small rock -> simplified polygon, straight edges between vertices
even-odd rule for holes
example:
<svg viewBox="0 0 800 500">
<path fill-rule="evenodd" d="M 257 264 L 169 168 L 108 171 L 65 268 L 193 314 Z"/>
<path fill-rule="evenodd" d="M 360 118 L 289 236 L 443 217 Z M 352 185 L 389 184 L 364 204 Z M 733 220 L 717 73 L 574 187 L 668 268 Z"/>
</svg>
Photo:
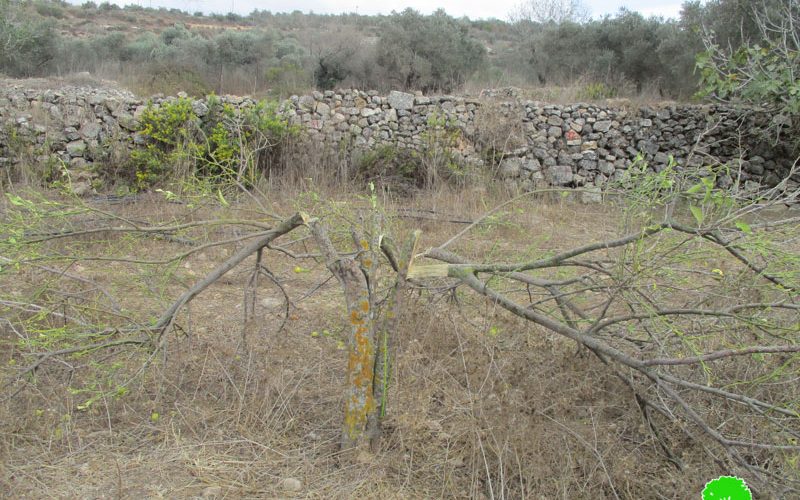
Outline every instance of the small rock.
<svg viewBox="0 0 800 500">
<path fill-rule="evenodd" d="M 330 113 L 330 106 L 322 102 L 318 102 L 316 108 L 316 112 L 323 117 L 327 117 Z"/>
<path fill-rule="evenodd" d="M 87 122 L 83 124 L 79 131 L 79 134 L 86 139 L 92 140 L 97 139 L 99 135 L 103 128 L 96 122 L 92 121 L 93 122 Z"/>
<path fill-rule="evenodd" d="M 67 144 L 66 147 L 67 153 L 72 157 L 76 157 L 83 156 L 87 148 L 86 143 L 82 140 L 76 140 L 78 141 L 73 141 Z"/>
<path fill-rule="evenodd" d="M 206 104 L 200 101 L 192 101 L 192 109 L 195 115 L 199 117 L 203 117 L 207 115 L 209 110 Z"/>
<path fill-rule="evenodd" d="M 302 483 L 299 479 L 293 478 L 287 478 L 282 481 L 282 487 L 285 491 L 292 492 L 299 492 L 302 488 Z"/>
<path fill-rule="evenodd" d="M 209 486 L 203 490 L 202 495 L 203 498 L 214 498 L 218 497 L 222 495 L 222 487 L 218 486 Z"/>
<path fill-rule="evenodd" d="M 119 125 L 123 128 L 130 131 L 136 131 L 139 125 L 138 121 L 131 115 L 126 113 L 124 114 L 120 114 L 118 118 Z"/>
<path fill-rule="evenodd" d="M 663 152 L 657 152 L 654 157 L 654 162 L 658 164 L 665 164 L 669 163 L 669 155 Z"/>
<path fill-rule="evenodd" d="M 315 99 L 311 96 L 300 96 L 298 103 L 300 108 L 309 111 L 314 111 L 316 104 Z"/>
<path fill-rule="evenodd" d="M 531 172 L 536 172 L 541 170 L 541 164 L 539 160 L 535 158 L 530 158 L 522 164 L 522 169 Z"/>
<path fill-rule="evenodd" d="M 283 301 L 274 298 L 266 297 L 267 298 L 263 298 L 260 302 L 262 307 L 269 309 L 272 308 L 278 307 L 283 305 Z"/>
<path fill-rule="evenodd" d="M 85 170 L 89 167 L 89 163 L 85 159 L 81 157 L 75 157 L 70 159 L 69 166 L 70 170 L 75 171 Z"/>
<path fill-rule="evenodd" d="M 81 181 L 77 182 L 73 182 L 70 186 L 72 193 L 77 196 L 82 197 L 93 193 L 93 189 L 90 183 L 86 181 Z"/>
<path fill-rule="evenodd" d="M 603 133 L 608 131 L 611 127 L 611 121 L 605 120 L 601 120 L 594 123 L 593 128 L 594 131 Z"/>
<path fill-rule="evenodd" d="M 499 167 L 498 171 L 498 175 L 503 179 L 514 178 L 519 177 L 521 169 L 522 163 L 521 159 L 511 157 L 513 158 L 507 158 L 503 160 Z"/>
<path fill-rule="evenodd" d="M 768 172 L 765 177 L 764 175 L 763 181 L 767 186 L 772 187 L 773 187 L 777 185 L 781 182 L 780 176 L 779 178 L 774 172 Z"/>
<path fill-rule="evenodd" d="M 563 119 L 557 116 L 553 115 L 552 115 L 548 117 L 547 122 L 549 125 L 554 126 L 560 127 L 563 123 Z"/>
</svg>

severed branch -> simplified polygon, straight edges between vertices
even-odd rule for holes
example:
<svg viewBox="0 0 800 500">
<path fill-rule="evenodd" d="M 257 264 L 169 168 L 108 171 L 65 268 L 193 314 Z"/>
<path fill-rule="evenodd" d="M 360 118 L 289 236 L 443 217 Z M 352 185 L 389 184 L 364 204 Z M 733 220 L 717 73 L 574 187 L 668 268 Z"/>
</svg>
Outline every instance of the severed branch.
<svg viewBox="0 0 800 500">
<path fill-rule="evenodd" d="M 151 330 L 159 331 L 162 336 L 173 322 L 178 311 L 200 293 L 214 283 L 225 274 L 254 253 L 263 248 L 278 237 L 288 233 L 296 228 L 309 222 L 308 215 L 299 212 L 279 223 L 272 230 L 268 231 L 256 240 L 251 242 L 221 264 L 204 278 L 195 284 L 173 303 L 161 316 Z"/>
<path fill-rule="evenodd" d="M 38 243 L 63 238 L 68 238 L 105 233 L 129 233 L 165 235 L 187 229 L 206 226 L 235 225 L 241 225 L 253 227 L 263 230 L 269 230 L 273 226 L 256 221 L 235 219 L 221 219 L 215 220 L 198 221 L 168 226 L 145 226 L 130 222 L 128 226 L 112 226 L 100 227 L 82 230 L 66 230 L 43 234 L 32 234 L 31 237 L 25 239 L 22 243 L 29 244 Z"/>
<path fill-rule="evenodd" d="M 736 240 L 746 235 L 739 231 L 717 225 L 695 228 L 668 220 L 615 239 L 591 243 L 533 261 L 509 264 L 473 263 L 441 247 L 427 250 L 422 256 L 444 263 L 413 265 L 408 274 L 410 278 L 450 277 L 514 314 L 587 347 L 633 390 L 639 402 L 658 410 L 635 385 L 644 384 L 645 391 L 655 391 L 670 418 L 675 410 L 720 446 L 731 460 L 763 482 L 773 474 L 749 463 L 741 448 L 798 451 L 800 446 L 777 442 L 768 435 L 763 439 L 745 434 L 742 439 L 721 428 L 715 419 L 716 406 L 698 405 L 696 397 L 713 398 L 751 410 L 750 416 L 771 424 L 792 435 L 800 431 L 800 413 L 794 402 L 771 402 L 771 395 L 748 394 L 737 384 L 721 389 L 710 384 L 710 375 L 705 384 L 694 382 L 691 376 L 701 376 L 710 362 L 730 363 L 749 355 L 779 355 L 774 363 L 792 363 L 800 349 L 790 336 L 781 337 L 788 343 L 781 345 L 746 345 L 714 350 L 711 341 L 704 345 L 685 344 L 683 338 L 689 332 L 703 339 L 703 326 L 716 325 L 715 329 L 747 335 L 748 331 L 796 333 L 798 323 L 790 317 L 799 309 L 795 299 L 797 288 L 790 275 L 774 273 L 750 258 Z M 688 242 L 706 242 L 729 254 L 743 265 L 742 273 L 763 278 L 767 283 L 757 293 L 771 292 L 754 300 L 744 294 L 740 303 L 723 302 L 715 307 L 700 307 L 661 301 L 668 292 L 681 299 L 681 290 L 671 283 L 658 295 L 640 284 L 641 277 L 655 281 L 645 270 L 658 275 L 659 260 L 689 252 Z M 554 303 L 553 310 L 546 312 L 517 303 L 510 294 L 521 292 L 513 287 L 504 292 L 480 278 L 482 274 L 525 283 L 531 296 L 531 287 L 540 289 L 542 298 L 535 303 Z M 644 247 L 643 242 L 672 229 L 690 236 L 689 240 L 676 242 L 654 254 L 643 264 L 627 249 L 656 249 L 667 238 L 657 238 L 654 244 Z M 587 270 L 585 274 L 556 283 L 544 278 L 532 276 L 525 271 L 550 269 L 577 265 Z M 644 412 L 650 426 L 671 462 L 680 464 L 656 430 L 651 416 Z M 682 348 L 695 351 L 684 355 L 664 355 L 664 351 Z M 778 315 L 774 322 L 762 322 L 761 312 L 772 312 Z M 653 340 L 661 356 L 654 356 L 644 332 Z M 707 305 L 719 303 L 726 295 L 724 287 L 717 298 Z M 609 337 L 601 334 L 612 327 L 621 331 Z M 715 277 L 712 273 L 704 286 L 716 286 Z M 685 297 L 689 299 L 701 293 L 698 288 Z M 730 342 L 740 342 L 742 337 L 731 336 Z M 606 253 L 611 249 L 619 249 L 609 258 Z M 592 257 L 598 252 L 604 252 L 604 258 Z M 764 224 L 763 231 L 771 229 L 773 224 Z"/>
</svg>

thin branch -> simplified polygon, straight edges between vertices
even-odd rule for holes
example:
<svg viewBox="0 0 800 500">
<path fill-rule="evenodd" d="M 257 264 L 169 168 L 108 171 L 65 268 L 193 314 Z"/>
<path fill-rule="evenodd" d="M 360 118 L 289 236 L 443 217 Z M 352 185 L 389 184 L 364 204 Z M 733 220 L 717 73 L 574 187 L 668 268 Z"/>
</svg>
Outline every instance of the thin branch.
<svg viewBox="0 0 800 500">
<path fill-rule="evenodd" d="M 183 224 L 168 226 L 141 226 L 131 221 L 129 226 L 116 226 L 95 228 L 75 231 L 62 231 L 44 234 L 40 236 L 23 240 L 19 243 L 26 244 L 33 244 L 60 238 L 75 237 L 107 232 L 138 233 L 170 233 L 191 228 L 203 226 L 236 225 L 240 225 L 256 227 L 263 230 L 269 230 L 273 226 L 255 221 L 234 219 L 229 220 L 223 219 L 213 220 L 197 221 Z"/>
<path fill-rule="evenodd" d="M 705 354 L 703 355 L 684 358 L 659 358 L 642 361 L 642 365 L 647 366 L 667 365 L 671 366 L 699 364 L 699 363 L 737 356 L 757 354 L 791 353 L 800 352 L 800 346 L 796 345 L 794 346 L 761 346 L 739 349 L 728 349 Z"/>
<path fill-rule="evenodd" d="M 122 339 L 69 348 L 43 353 L 33 353 L 33 355 L 40 356 L 38 360 L 32 364 L 22 369 L 14 375 L 15 380 L 19 380 L 22 377 L 38 368 L 43 363 L 49 359 L 60 356 L 81 352 L 85 352 L 123 345 L 143 345 L 150 342 L 150 338 L 146 336 L 132 339 Z"/>
<path fill-rule="evenodd" d="M 264 247 L 277 238 L 308 222 L 308 217 L 302 213 L 298 213 L 282 221 L 273 229 L 265 233 L 255 241 L 250 243 L 220 265 L 203 279 L 194 285 L 172 304 L 162 315 L 153 327 L 155 329 L 164 329 L 169 325 L 177 312 L 195 297 L 209 286 L 214 283 L 221 277 L 259 249 Z"/>
</svg>

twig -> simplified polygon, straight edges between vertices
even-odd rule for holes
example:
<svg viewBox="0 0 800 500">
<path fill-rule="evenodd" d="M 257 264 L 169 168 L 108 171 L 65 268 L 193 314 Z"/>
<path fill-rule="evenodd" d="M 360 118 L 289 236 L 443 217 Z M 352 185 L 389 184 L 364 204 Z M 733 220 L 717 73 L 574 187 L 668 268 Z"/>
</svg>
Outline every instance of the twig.
<svg viewBox="0 0 800 500">
<path fill-rule="evenodd" d="M 282 221 L 273 229 L 265 233 L 256 240 L 251 242 L 221 264 L 204 278 L 193 286 L 180 297 L 166 310 L 155 324 L 154 329 L 163 331 L 172 321 L 178 311 L 200 293 L 256 251 L 264 247 L 275 239 L 308 222 L 308 217 L 302 213 L 298 213 Z"/>
<path fill-rule="evenodd" d="M 800 346 L 796 345 L 792 346 L 761 346 L 739 349 L 728 349 L 705 354 L 703 355 L 684 358 L 659 358 L 642 361 L 643 366 L 652 366 L 665 365 L 672 366 L 698 364 L 699 363 L 737 356 L 753 354 L 767 354 L 800 352 Z"/>
</svg>

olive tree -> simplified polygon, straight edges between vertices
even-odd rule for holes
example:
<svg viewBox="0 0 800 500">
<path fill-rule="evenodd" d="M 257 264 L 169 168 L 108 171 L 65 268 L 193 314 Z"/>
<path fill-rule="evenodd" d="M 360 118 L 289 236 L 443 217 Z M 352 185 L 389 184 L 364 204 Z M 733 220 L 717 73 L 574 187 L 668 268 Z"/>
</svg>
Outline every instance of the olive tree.
<svg viewBox="0 0 800 500">
<path fill-rule="evenodd" d="M 540 23 L 547 23 L 552 22 L 558 24 L 565 22 L 584 22 L 588 20 L 590 16 L 588 7 L 580 0 L 526 0 L 516 6 L 515 10 L 511 15 L 512 21 L 524 21 Z"/>
<path fill-rule="evenodd" d="M 377 45 L 377 63 L 384 68 L 392 80 L 393 86 L 409 89 L 452 91 L 462 85 L 471 74 L 484 62 L 485 48 L 469 34 L 467 25 L 463 24 L 449 16 L 441 9 L 430 16 L 424 16 L 411 9 L 406 9 L 402 13 L 390 15 L 384 26 Z"/>
<path fill-rule="evenodd" d="M 0 0 L 0 70 L 5 72 L 12 76 L 25 77 L 40 75 L 46 73 L 50 64 L 56 55 L 59 39 L 53 28 L 52 22 L 31 20 L 22 10 L 19 3 L 8 0 Z"/>
</svg>

